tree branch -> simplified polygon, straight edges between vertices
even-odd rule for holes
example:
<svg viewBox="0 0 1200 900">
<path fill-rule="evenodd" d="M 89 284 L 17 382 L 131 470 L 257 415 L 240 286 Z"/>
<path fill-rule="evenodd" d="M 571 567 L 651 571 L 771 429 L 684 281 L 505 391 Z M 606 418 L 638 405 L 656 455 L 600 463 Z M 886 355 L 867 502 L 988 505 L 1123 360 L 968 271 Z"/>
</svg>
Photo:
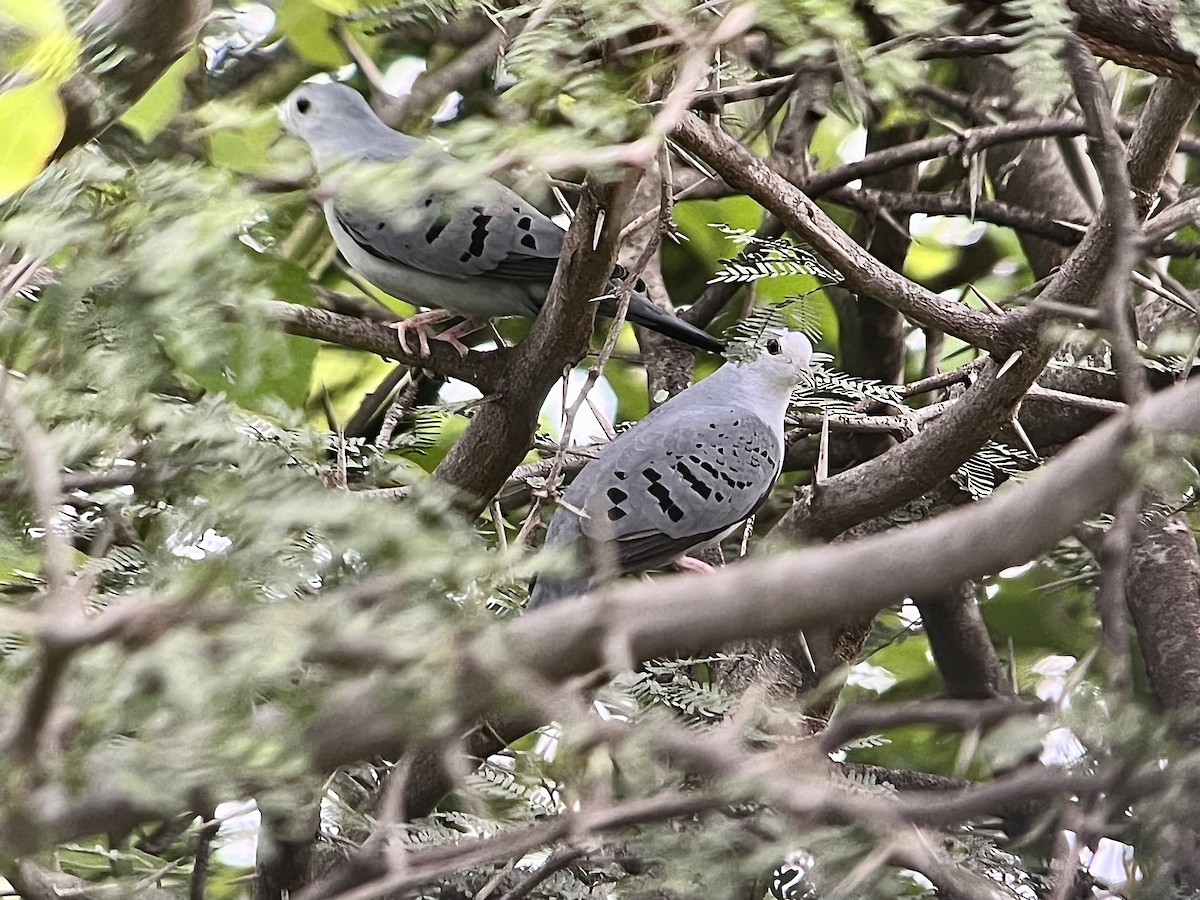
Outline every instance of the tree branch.
<svg viewBox="0 0 1200 900">
<path fill-rule="evenodd" d="M 989 699 L 1013 694 L 1013 689 L 993 644 L 977 603 L 973 582 L 965 582 L 932 595 L 916 596 L 914 600 L 921 614 L 923 627 L 948 696 L 960 699 Z"/>
<path fill-rule="evenodd" d="M 597 232 L 602 210 L 621 210 L 633 191 L 635 170 L 622 183 L 607 185 L 586 181 L 546 303 L 528 336 L 509 353 L 495 383 L 500 393 L 477 410 L 468 429 L 435 470 L 434 476 L 458 490 L 462 509 L 476 514 L 504 483 L 527 452 L 537 427 L 537 413 L 552 386 L 585 352 L 592 333 L 595 311 L 593 299 L 603 293 L 613 270 L 621 223 L 619 215 L 607 214 Z"/>
<path fill-rule="evenodd" d="M 67 116 L 65 133 L 52 157 L 56 159 L 101 133 L 142 96 L 172 63 L 194 43 L 204 22 L 212 11 L 212 0 L 104 0 L 84 22 L 81 31 L 91 56 L 118 63 L 105 69 L 99 79 L 92 72 L 80 71 L 59 88 Z"/>
<path fill-rule="evenodd" d="M 1187 16 L 1185 3 L 1165 3 L 1160 0 L 1069 0 L 1067 5 L 1077 17 L 1074 28 L 1095 54 L 1125 65 L 1200 86 L 1200 67 L 1195 54 L 1176 36 L 1184 31 L 1175 27 L 1175 16 Z M 979 0 L 986 5 L 1003 7 L 1007 0 Z"/>
<path fill-rule="evenodd" d="M 499 390 L 503 383 L 502 376 L 513 352 L 503 347 L 490 353 L 470 352 L 464 357 L 448 346 L 437 342 L 431 342 L 429 358 L 404 352 L 401 348 L 395 331 L 383 324 L 322 309 L 280 301 L 267 304 L 267 314 L 290 334 L 324 341 L 352 349 L 363 350 L 413 366 L 430 368 L 438 373 L 470 383 L 486 395 Z"/>
<path fill-rule="evenodd" d="M 748 194 L 779 218 L 786 227 L 807 242 L 843 275 L 846 289 L 867 294 L 915 320 L 1002 354 L 1023 343 L 1025 319 L 1020 313 L 1003 318 L 949 302 L 888 268 L 861 248 L 807 196 L 732 137 L 689 116 L 677 126 L 674 136 L 678 142 L 712 166 L 731 186 Z"/>
</svg>

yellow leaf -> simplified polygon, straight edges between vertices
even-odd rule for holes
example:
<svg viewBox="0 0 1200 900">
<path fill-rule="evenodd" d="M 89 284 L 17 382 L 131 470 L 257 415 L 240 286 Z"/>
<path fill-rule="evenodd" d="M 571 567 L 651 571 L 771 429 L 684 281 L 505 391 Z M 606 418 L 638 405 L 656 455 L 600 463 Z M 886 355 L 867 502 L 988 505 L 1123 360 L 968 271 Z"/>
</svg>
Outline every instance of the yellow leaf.
<svg viewBox="0 0 1200 900">
<path fill-rule="evenodd" d="M 312 0 L 315 5 L 339 17 L 344 16 L 354 11 L 359 8 L 361 4 L 355 0 Z"/>
<path fill-rule="evenodd" d="M 80 40 L 70 31 L 51 31 L 39 37 L 14 55 L 13 60 L 20 69 L 39 78 L 45 77 L 57 85 L 65 81 L 74 72 L 82 47 Z"/>
<path fill-rule="evenodd" d="M 0 0 L 0 71 L 19 74 L 16 83 L 47 77 L 59 85 L 70 76 L 76 67 L 81 47 L 81 43 L 70 27 L 57 0 Z"/>
<path fill-rule="evenodd" d="M 38 36 L 43 36 L 55 31 L 69 31 L 66 15 L 58 0 L 0 0 L 0 19 L 6 19 L 25 31 Z"/>
<path fill-rule="evenodd" d="M 62 138 L 65 127 L 65 114 L 54 84 L 48 80 L 42 80 L 0 94 L 0 200 L 22 189 L 35 179 L 45 167 L 47 160 Z"/>
</svg>

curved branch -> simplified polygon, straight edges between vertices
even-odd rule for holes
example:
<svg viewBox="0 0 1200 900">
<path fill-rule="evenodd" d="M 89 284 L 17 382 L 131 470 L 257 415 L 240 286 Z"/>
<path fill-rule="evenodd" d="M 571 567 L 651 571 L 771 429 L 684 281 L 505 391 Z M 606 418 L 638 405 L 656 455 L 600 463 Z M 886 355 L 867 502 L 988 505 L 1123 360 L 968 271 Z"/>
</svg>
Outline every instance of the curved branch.
<svg viewBox="0 0 1200 900">
<path fill-rule="evenodd" d="M 467 48 L 452 61 L 432 71 L 425 71 L 417 78 L 409 92 L 401 97 L 385 97 L 380 113 L 383 120 L 394 127 L 400 128 L 418 115 L 425 113 L 455 90 L 463 88 L 487 68 L 494 63 L 509 37 L 504 30 L 493 25 L 477 42 Z"/>
<path fill-rule="evenodd" d="M 1176 36 L 1183 30 L 1175 28 L 1175 16 L 1187 16 L 1185 3 L 1172 3 L 1159 0 L 1069 0 L 1067 5 L 1076 17 L 1074 29 L 1096 55 L 1158 75 L 1179 79 L 1200 87 L 1200 68 L 1196 55 Z M 981 0 L 988 5 L 1002 7 L 1007 0 Z"/>
<path fill-rule="evenodd" d="M 968 157 L 993 146 L 1054 136 L 1066 137 L 1084 134 L 1087 127 L 1082 119 L 1019 118 L 1006 123 L 966 129 L 960 133 L 913 141 L 869 154 L 860 160 L 817 173 L 799 185 L 809 196 L 818 197 L 837 187 L 902 166 L 944 157 Z"/>
<path fill-rule="evenodd" d="M 1085 134 L 1087 126 L 1081 118 L 1061 119 L 1022 118 L 1002 124 L 980 126 L 964 130 L 957 134 L 922 139 L 891 148 L 866 154 L 862 159 L 830 168 L 793 182 L 813 199 L 824 197 L 831 192 L 852 182 L 908 165 L 954 155 L 969 155 L 988 148 L 1046 137 L 1073 137 Z M 718 179 L 704 179 L 712 182 L 710 186 L 690 189 L 687 196 L 699 199 L 714 199 L 729 195 L 732 191 L 729 185 Z M 1200 140 L 1184 136 L 1179 142 L 1177 149 L 1194 157 L 1200 156 Z M 1129 138 L 1136 130 L 1136 123 L 1126 119 L 1117 120 L 1117 130 L 1122 137 Z"/>
<path fill-rule="evenodd" d="M 864 188 L 855 189 L 840 187 L 827 192 L 822 198 L 838 205 L 866 211 L 882 209 L 897 213 L 968 217 L 975 222 L 983 222 L 1009 228 L 1065 246 L 1073 246 L 1081 240 L 1086 231 L 1086 224 L 1057 219 L 1024 207 L 997 200 L 980 198 L 973 201 L 947 194 L 924 191 L 893 191 Z M 1193 257 L 1200 256 L 1200 243 L 1161 239 L 1147 244 L 1147 251 L 1152 256 L 1170 256 Z M 1191 223 L 1196 214 L 1185 207 L 1159 224 L 1157 215 L 1151 222 L 1158 223 L 1157 234 L 1164 235 Z"/>
<path fill-rule="evenodd" d="M 801 190 L 795 187 L 734 138 L 689 116 L 678 125 L 673 135 L 679 143 L 711 165 L 731 186 L 748 194 L 779 218 L 785 226 L 810 244 L 843 275 L 845 288 L 868 295 L 925 325 L 950 333 L 968 342 L 1003 353 L 1018 347 L 1029 334 L 1024 327 L 1028 318 L 1018 313 L 1004 318 L 950 302 L 898 274 L 867 253 L 844 232 Z"/>
</svg>

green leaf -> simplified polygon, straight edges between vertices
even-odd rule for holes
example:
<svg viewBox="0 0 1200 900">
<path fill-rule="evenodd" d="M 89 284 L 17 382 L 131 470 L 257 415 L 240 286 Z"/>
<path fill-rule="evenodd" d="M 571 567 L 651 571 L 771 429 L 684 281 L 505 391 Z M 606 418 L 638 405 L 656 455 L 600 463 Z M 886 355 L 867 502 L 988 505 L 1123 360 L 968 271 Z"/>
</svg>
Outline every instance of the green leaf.
<svg viewBox="0 0 1200 900">
<path fill-rule="evenodd" d="M 351 61 L 345 49 L 332 35 L 336 20 L 335 16 L 312 0 L 283 0 L 276 12 L 276 26 L 298 55 L 306 61 L 317 66 L 329 68 L 341 66 Z"/>
<path fill-rule="evenodd" d="M 271 171 L 274 164 L 269 157 L 269 150 L 279 131 L 278 123 L 271 116 L 247 121 L 235 127 L 216 128 L 207 132 L 207 138 L 210 162 L 215 166 L 243 174 L 263 174 Z"/>
<path fill-rule="evenodd" d="M 209 366 L 189 370 L 188 374 L 208 390 L 223 393 L 244 409 L 270 414 L 278 414 L 280 402 L 292 409 L 302 409 L 308 395 L 312 369 L 318 350 L 317 342 L 292 336 L 275 334 L 263 335 L 260 326 L 242 325 L 236 327 L 229 348 L 229 357 L 223 366 Z"/>
<path fill-rule="evenodd" d="M 0 541 L 0 585 L 7 587 L 18 585 L 32 585 L 42 583 L 39 573 L 42 563 L 41 555 L 13 540 Z"/>
<path fill-rule="evenodd" d="M 702 200 L 682 202 L 674 206 L 674 216 L 676 223 L 688 239 L 687 246 L 691 255 L 700 256 L 711 268 L 714 273 L 719 267 L 718 260 L 735 256 L 739 248 L 734 239 L 711 226 L 715 223 L 722 223 L 737 229 L 756 230 L 761 223 L 763 211 L 756 202 L 742 195 L 738 195 L 720 200 Z"/>
<path fill-rule="evenodd" d="M 313 4 L 326 11 L 340 17 L 348 14 L 358 9 L 363 5 L 355 0 L 312 0 Z"/>
<path fill-rule="evenodd" d="M 188 56 L 184 56 L 173 64 L 137 102 L 125 112 L 120 121 L 136 133 L 143 142 L 148 142 L 158 135 L 180 109 L 184 96 L 184 79 L 193 66 L 193 60 Z"/>
</svg>

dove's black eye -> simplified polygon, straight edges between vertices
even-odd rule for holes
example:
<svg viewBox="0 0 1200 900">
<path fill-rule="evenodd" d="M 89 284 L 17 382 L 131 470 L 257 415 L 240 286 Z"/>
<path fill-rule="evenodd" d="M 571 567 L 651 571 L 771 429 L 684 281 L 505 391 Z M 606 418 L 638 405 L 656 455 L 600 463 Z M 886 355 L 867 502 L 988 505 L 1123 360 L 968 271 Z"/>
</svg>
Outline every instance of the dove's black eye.
<svg viewBox="0 0 1200 900">
<path fill-rule="evenodd" d="M 771 339 L 766 342 L 766 350 L 771 355 L 779 355 L 781 352 L 781 344 L 779 340 L 775 339 Z"/>
<path fill-rule="evenodd" d="M 303 97 L 296 100 L 296 108 L 301 115 L 307 113 L 311 106 L 311 101 Z"/>
</svg>

